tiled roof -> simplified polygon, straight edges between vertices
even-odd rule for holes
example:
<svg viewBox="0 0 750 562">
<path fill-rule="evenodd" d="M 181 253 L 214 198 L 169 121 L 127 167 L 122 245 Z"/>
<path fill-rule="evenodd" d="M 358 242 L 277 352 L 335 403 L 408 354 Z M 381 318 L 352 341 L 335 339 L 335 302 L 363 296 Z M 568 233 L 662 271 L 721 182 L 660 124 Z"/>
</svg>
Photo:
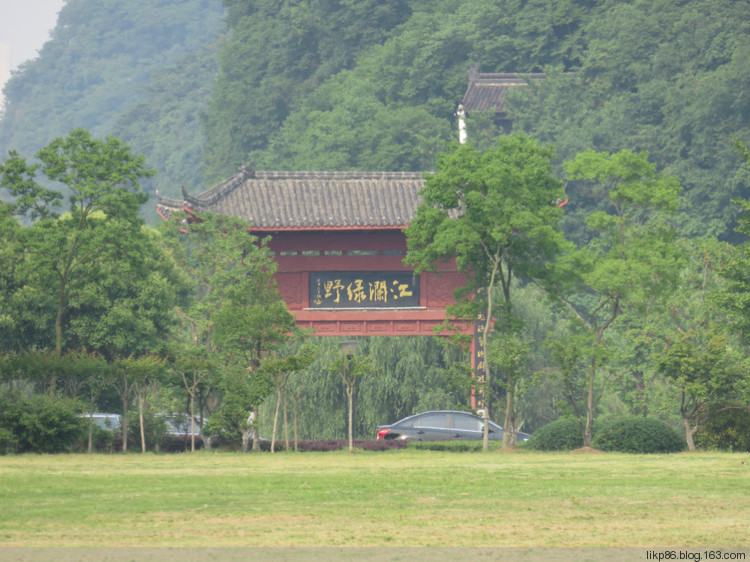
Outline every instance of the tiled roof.
<svg viewBox="0 0 750 562">
<path fill-rule="evenodd" d="M 245 166 L 237 175 L 196 196 L 183 194 L 184 202 L 159 197 L 159 212 L 164 216 L 171 210 L 188 208 L 196 212 L 205 211 L 244 218 L 260 229 L 321 229 L 354 227 L 369 228 L 402 228 L 409 224 L 419 203 L 418 193 L 423 187 L 424 181 L 422 172 L 318 172 L 296 171 L 255 171 Z"/>
<path fill-rule="evenodd" d="M 461 102 L 465 111 L 484 111 L 492 109 L 499 114 L 505 113 L 505 108 L 503 97 L 508 90 L 515 87 L 528 85 L 528 79 L 538 79 L 546 77 L 543 73 L 520 74 L 510 73 L 481 73 L 475 65 L 469 72 L 469 83 Z"/>
</svg>

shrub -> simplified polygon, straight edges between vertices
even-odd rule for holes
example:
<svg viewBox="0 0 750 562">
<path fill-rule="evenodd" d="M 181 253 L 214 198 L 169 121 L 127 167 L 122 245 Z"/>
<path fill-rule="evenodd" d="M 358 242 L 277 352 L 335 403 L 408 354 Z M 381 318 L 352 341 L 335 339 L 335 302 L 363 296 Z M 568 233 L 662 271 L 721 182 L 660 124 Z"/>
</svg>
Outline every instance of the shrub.
<svg viewBox="0 0 750 562">
<path fill-rule="evenodd" d="M 92 450 L 98 452 L 113 452 L 121 449 L 121 432 L 118 430 L 105 429 L 95 424 L 91 427 L 92 437 Z M 76 449 L 79 452 L 86 452 L 88 449 L 88 426 L 89 420 L 83 416 L 84 424 L 84 431 L 81 437 L 80 442 Z"/>
<path fill-rule="evenodd" d="M 662 421 L 653 418 L 632 417 L 619 419 L 599 428 L 592 440 L 592 447 L 606 451 L 614 451 L 630 453 L 665 453 L 681 451 L 684 447 L 684 440 L 674 429 Z"/>
<path fill-rule="evenodd" d="M 29 397 L 4 395 L 0 398 L 0 452 L 7 453 L 20 452 L 55 453 L 73 451 L 80 442 L 84 429 L 84 422 L 78 416 L 83 406 L 76 400 L 43 395 Z"/>
<path fill-rule="evenodd" d="M 18 441 L 14 433 L 7 429 L 0 426 L 0 455 L 16 453 L 18 446 Z"/>
<path fill-rule="evenodd" d="M 579 426 L 574 420 L 567 418 L 561 418 L 544 426 L 535 431 L 526 443 L 526 447 L 533 450 L 552 451 L 577 449 L 583 446 L 583 440 Z"/>
<path fill-rule="evenodd" d="M 750 409 L 741 404 L 735 403 L 711 404 L 707 409 L 708 421 L 699 429 L 694 438 L 696 447 L 703 449 L 713 449 L 750 452 Z"/>
</svg>

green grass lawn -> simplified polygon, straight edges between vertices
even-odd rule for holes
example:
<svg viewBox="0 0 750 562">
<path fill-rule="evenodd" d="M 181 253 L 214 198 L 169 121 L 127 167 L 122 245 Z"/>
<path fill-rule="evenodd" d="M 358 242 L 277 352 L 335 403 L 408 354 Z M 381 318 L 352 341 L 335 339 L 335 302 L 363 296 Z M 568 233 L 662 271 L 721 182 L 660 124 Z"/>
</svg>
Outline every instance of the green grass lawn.
<svg viewBox="0 0 750 562">
<path fill-rule="evenodd" d="M 607 546 L 668 547 L 750 547 L 750 455 L 716 453 L 648 455 L 506 452 L 468 453 L 404 450 L 387 452 L 242 454 L 205 452 L 171 455 L 31 455 L 0 457 L 0 546 L 209 546 L 213 547 L 348 546 L 513 547 Z"/>
</svg>

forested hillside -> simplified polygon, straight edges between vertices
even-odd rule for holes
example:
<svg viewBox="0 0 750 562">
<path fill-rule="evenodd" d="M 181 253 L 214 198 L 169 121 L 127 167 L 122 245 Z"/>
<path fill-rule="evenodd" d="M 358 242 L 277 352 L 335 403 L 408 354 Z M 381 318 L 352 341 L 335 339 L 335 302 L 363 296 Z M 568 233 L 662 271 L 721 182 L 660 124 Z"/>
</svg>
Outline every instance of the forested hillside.
<svg viewBox="0 0 750 562">
<path fill-rule="evenodd" d="M 750 1 L 650 0 L 646 1 L 570 0 L 550 4 L 544 1 L 484 0 L 317 0 L 309 1 L 219 0 L 104 2 L 69 0 L 60 14 L 57 28 L 37 59 L 25 65 L 5 88 L 9 106 L 0 124 L 0 150 L 18 149 L 27 155 L 77 125 L 99 135 L 114 134 L 144 154 L 159 176 L 143 188 L 177 196 L 182 185 L 194 193 L 228 177 L 250 160 L 265 169 L 309 169 L 434 170 L 435 158 L 455 137 L 455 109 L 467 85 L 467 70 L 476 63 L 486 72 L 548 72 L 548 80 L 515 91 L 508 101 L 515 127 L 556 146 L 558 164 L 585 150 L 646 150 L 659 169 L 679 176 L 685 188 L 680 214 L 682 235 L 709 234 L 732 238 L 736 212 L 729 200 L 748 194 L 748 178 L 741 174 L 731 138 L 750 139 L 750 66 Z M 569 215 L 574 222 L 594 204 L 571 185 Z"/>
<path fill-rule="evenodd" d="M 85 128 L 97 137 L 113 135 L 123 139 L 147 156 L 147 164 L 158 171 L 159 178 L 144 187 L 148 190 L 163 182 L 197 188 L 200 184 L 202 144 L 200 114 L 206 105 L 216 71 L 216 45 L 223 27 L 223 9 L 221 0 L 135 0 L 124 2 L 113 0 L 68 0 L 60 11 L 56 27 L 37 58 L 24 64 L 13 76 L 5 88 L 6 108 L 0 124 L 0 151 L 4 158 L 12 148 L 29 157 L 49 142 L 77 127 Z"/>
</svg>

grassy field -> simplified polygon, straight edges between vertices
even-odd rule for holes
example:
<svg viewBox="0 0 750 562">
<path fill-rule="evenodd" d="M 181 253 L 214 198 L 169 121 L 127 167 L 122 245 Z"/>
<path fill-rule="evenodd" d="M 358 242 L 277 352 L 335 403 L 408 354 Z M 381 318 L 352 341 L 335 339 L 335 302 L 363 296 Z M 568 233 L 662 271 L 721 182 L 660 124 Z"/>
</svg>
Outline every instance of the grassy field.
<svg viewBox="0 0 750 562">
<path fill-rule="evenodd" d="M 405 450 L 384 452 L 276 454 L 205 453 L 168 455 L 77 455 L 0 457 L 0 547 L 26 546 L 103 547 L 140 546 L 283 547 L 418 546 L 441 547 L 743 547 L 750 547 L 750 455 L 713 453 L 657 455 L 546 453 L 457 453 Z"/>
</svg>

